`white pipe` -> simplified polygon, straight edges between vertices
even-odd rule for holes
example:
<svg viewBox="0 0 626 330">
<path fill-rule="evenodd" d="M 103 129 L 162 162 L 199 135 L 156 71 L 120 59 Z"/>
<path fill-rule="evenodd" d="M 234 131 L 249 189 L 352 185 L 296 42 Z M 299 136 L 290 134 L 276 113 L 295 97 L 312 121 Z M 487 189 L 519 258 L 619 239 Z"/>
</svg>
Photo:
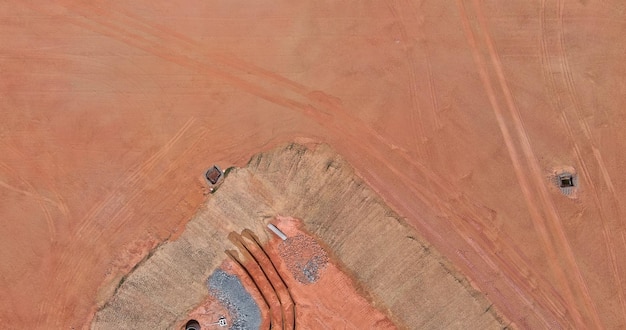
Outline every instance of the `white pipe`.
<svg viewBox="0 0 626 330">
<path fill-rule="evenodd" d="M 283 241 L 287 239 L 287 236 L 275 226 L 274 225 L 270 223 L 267 227 L 274 233 L 283 240 Z"/>
</svg>

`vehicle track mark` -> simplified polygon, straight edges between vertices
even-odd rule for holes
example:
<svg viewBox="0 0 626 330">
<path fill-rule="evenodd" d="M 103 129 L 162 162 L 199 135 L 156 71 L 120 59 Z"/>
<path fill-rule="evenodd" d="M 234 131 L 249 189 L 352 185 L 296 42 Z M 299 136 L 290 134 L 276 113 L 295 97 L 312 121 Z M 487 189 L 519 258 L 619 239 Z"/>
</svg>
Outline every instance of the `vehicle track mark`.
<svg viewBox="0 0 626 330">
<path fill-rule="evenodd" d="M 612 275 L 617 286 L 617 293 L 621 308 L 626 310 L 625 307 L 624 294 L 622 282 L 619 270 L 619 265 L 617 256 L 614 247 L 615 245 L 602 207 L 597 188 L 593 182 L 590 172 L 586 165 L 578 144 L 574 143 L 573 145 L 577 160 L 581 168 L 581 173 L 585 181 L 589 186 L 594 202 L 598 208 L 599 216 L 602 228 L 602 234 L 605 247 L 610 259 L 610 267 Z M 570 124 L 569 123 L 566 114 L 562 113 L 562 120 L 571 138 L 574 139 Z M 625 316 L 626 314 L 621 314 Z"/>
<path fill-rule="evenodd" d="M 54 242 L 57 236 L 57 233 L 54 221 L 46 205 L 48 203 L 55 206 L 63 213 L 64 209 L 62 205 L 40 194 L 31 192 L 36 190 L 34 186 L 28 181 L 22 178 L 19 174 L 6 164 L 0 161 L 0 167 L 6 169 L 4 170 L 12 174 L 12 176 L 18 179 L 32 191 L 25 190 L 15 187 L 1 180 L 0 181 L 0 186 L 28 197 L 36 201 L 44 216 L 49 234 L 50 234 L 50 241 Z"/>
<path fill-rule="evenodd" d="M 490 35 L 482 10 L 479 0 L 474 0 L 474 4 L 477 11 L 477 17 L 483 29 L 486 43 L 488 47 L 491 58 L 509 109 L 513 115 L 514 123 L 521 141 L 522 148 L 532 171 L 532 177 L 539 192 L 548 216 L 551 217 L 553 222 L 551 227 L 556 231 L 558 241 L 556 242 L 564 252 L 565 256 L 575 275 L 585 305 L 595 326 L 601 326 L 601 322 L 599 317 L 598 312 L 581 272 L 566 235 L 564 231 L 562 221 L 549 195 L 545 185 L 541 180 L 543 176 L 533 151 L 521 117 L 505 78 L 500 60 Z"/>
<path fill-rule="evenodd" d="M 77 237 L 89 237 L 90 244 L 98 244 L 102 236 L 118 230 L 133 213 L 123 214 L 139 198 L 141 198 L 141 192 L 147 187 L 138 185 L 140 178 L 145 176 L 147 171 L 152 170 L 156 162 L 165 155 L 182 136 L 187 133 L 194 121 L 191 117 L 164 146 L 146 161 L 138 166 L 135 170 L 131 171 L 131 175 L 124 180 L 104 199 L 94 208 L 89 217 L 85 217 L 78 231 L 73 235 Z M 75 269 L 85 269 L 84 266 L 91 252 L 84 249 L 79 250 L 78 252 L 71 248 L 64 250 L 59 259 L 59 264 Z M 68 275 L 58 273 L 56 280 L 66 283 L 70 285 L 82 275 L 80 272 L 74 272 L 70 275 L 70 279 L 58 277 Z M 131 188 L 128 194 L 119 194 L 119 188 L 127 186 Z M 157 180 L 167 173 L 160 173 L 153 178 Z M 194 140 L 197 144 L 201 139 Z M 104 220 L 108 221 L 105 225 L 102 221 Z M 190 151 L 188 147 L 185 151 Z M 144 171 L 144 173 L 139 173 L 139 171 Z M 106 217 L 106 219 L 100 219 Z"/>
<path fill-rule="evenodd" d="M 66 215 L 68 211 L 67 206 L 57 193 L 58 201 L 55 201 L 42 195 L 43 194 L 36 193 L 35 187 L 27 180 L 26 180 L 8 165 L 0 160 L 0 168 L 4 168 L 5 171 L 11 173 L 12 177 L 19 179 L 28 189 L 28 190 L 21 189 L 10 184 L 0 179 L 0 186 L 28 197 L 40 203 L 44 202 L 55 206 L 62 214 Z"/>
<path fill-rule="evenodd" d="M 602 205 L 600 196 L 601 192 L 594 182 L 581 151 L 581 144 L 588 146 L 592 151 L 597 163 L 604 182 L 607 186 L 618 215 L 618 221 L 622 223 L 621 208 L 620 203 L 611 181 L 610 177 L 599 151 L 594 145 L 592 133 L 586 121 L 582 116 L 583 111 L 581 103 L 578 97 L 570 68 L 563 35 L 564 31 L 563 20 L 564 5 L 562 1 L 557 0 L 555 5 L 557 25 L 558 29 L 555 31 L 557 42 L 554 56 L 547 49 L 546 38 L 548 32 L 546 28 L 547 21 L 546 14 L 546 1 L 542 0 L 541 20 L 542 60 L 545 74 L 546 67 L 548 71 L 545 75 L 550 78 L 550 86 L 557 97 L 554 106 L 561 114 L 561 119 L 573 144 L 574 150 L 584 178 L 599 212 L 605 247 L 611 261 L 610 266 L 613 278 L 618 288 L 618 297 L 622 314 L 626 321 L 626 299 L 619 269 L 618 259 L 607 218 Z M 562 77 L 562 83 L 567 93 L 565 98 L 561 97 L 558 88 L 559 84 L 553 74 L 554 69 L 550 60 L 550 55 L 559 58 L 559 67 Z M 578 138 L 569 122 L 567 113 L 572 107 L 585 140 Z M 626 242 L 621 240 L 624 248 L 626 248 Z M 567 106 L 571 103 L 571 108 Z"/>
<path fill-rule="evenodd" d="M 417 93 L 417 80 L 415 72 L 416 65 L 410 50 L 407 45 L 410 41 L 406 28 L 402 14 L 398 12 L 395 0 L 391 0 L 386 3 L 391 13 L 399 28 L 402 41 L 402 48 L 409 66 L 408 70 L 409 78 L 409 89 L 411 104 L 411 109 L 409 112 L 409 118 L 412 128 L 411 133 L 415 147 L 416 158 L 419 158 L 423 154 L 421 139 L 425 138 L 425 131 L 423 125 L 423 118 Z M 431 158 L 429 154 L 426 158 Z"/>
<path fill-rule="evenodd" d="M 377 148 L 373 145 L 361 147 L 365 150 L 371 150 L 370 153 L 375 157 L 377 162 L 383 164 L 397 177 L 402 181 L 407 183 L 409 191 L 432 210 L 438 210 L 440 214 L 445 214 L 454 232 L 458 233 L 460 237 L 466 241 L 475 234 L 467 235 L 467 226 L 463 224 L 467 220 L 466 216 L 461 215 L 462 212 L 466 212 L 480 218 L 485 218 L 471 203 L 465 203 L 463 198 L 459 196 L 448 188 L 450 184 L 446 185 L 444 180 L 437 176 L 429 176 L 427 168 L 425 172 L 424 176 L 431 179 L 432 186 L 429 188 L 424 185 L 415 185 L 407 175 L 405 170 L 398 170 L 384 157 L 376 154 Z M 437 236 L 430 227 L 430 223 L 418 222 L 423 230 L 432 235 Z M 411 170 L 417 172 L 421 173 L 422 169 L 418 161 L 412 164 Z M 524 285 L 524 283 L 533 278 L 532 274 L 526 278 L 518 279 L 518 285 Z M 545 316 L 539 311 L 535 311 L 544 324 L 549 324 Z M 477 251 L 481 259 L 490 258 L 483 253 Z M 519 251 L 512 248 L 511 255 L 517 255 Z M 498 274 L 504 267 L 492 271 Z M 546 288 L 540 292 L 547 292 L 552 289 Z M 493 262 L 483 261 L 487 264 L 493 265 Z M 515 257 L 522 261 L 525 257 Z M 514 273 L 511 278 L 518 278 Z M 563 312 L 557 311 L 556 315 Z M 567 324 L 564 320 L 561 324 Z M 538 280 L 543 284 L 545 281 Z M 477 276 L 478 272 L 472 275 Z M 527 297 L 522 300 L 529 300 Z"/>
<path fill-rule="evenodd" d="M 99 17 L 94 17 L 87 12 L 76 12 L 80 15 L 67 15 L 62 17 L 72 24 L 117 40 L 130 46 L 147 52 L 162 59 L 179 65 L 195 72 L 199 71 L 205 74 L 210 74 L 223 80 L 231 85 L 248 93 L 259 97 L 269 102 L 288 108 L 297 109 L 304 112 L 310 112 L 319 117 L 317 121 L 323 121 L 327 119 L 328 114 L 323 113 L 323 110 L 317 109 L 306 102 L 298 101 L 273 94 L 266 89 L 216 67 L 207 63 L 183 54 L 177 49 L 167 48 L 157 41 L 153 41 L 154 36 L 144 37 L 130 30 L 113 24 Z M 66 9 L 71 11 L 71 7 Z"/>
<path fill-rule="evenodd" d="M 130 170 L 130 175 L 125 178 L 116 187 L 118 188 L 112 190 L 106 198 L 102 199 L 100 203 L 96 204 L 92 209 L 80 222 L 75 234 L 80 237 L 86 231 L 92 230 L 95 223 L 89 220 L 99 215 L 104 209 L 112 204 L 121 205 L 125 196 L 119 195 L 119 188 L 124 187 L 135 187 L 140 180 L 145 178 L 146 172 L 150 171 L 159 160 L 167 154 L 172 147 L 189 129 L 193 124 L 196 118 L 190 117 L 185 123 L 157 152 L 152 155 L 135 169 Z"/>
<path fill-rule="evenodd" d="M 563 229 L 562 220 L 560 218 L 543 182 L 539 181 L 542 177 L 541 170 L 533 151 L 520 114 L 504 76 L 503 69 L 493 42 L 488 32 L 487 24 L 481 9 L 481 5 L 478 0 L 473 0 L 478 14 L 478 18 L 483 29 L 488 48 L 503 92 L 509 109 L 513 114 L 514 123 L 522 142 L 522 146 L 527 159 L 533 172 L 533 179 L 537 181 L 535 185 L 539 190 L 541 198 L 553 223 L 552 224 L 553 228 L 557 231 L 558 243 L 564 251 L 569 263 L 573 270 L 586 306 L 591 313 L 591 319 L 597 327 L 601 325 L 597 309 L 590 294 L 568 240 Z"/>
<path fill-rule="evenodd" d="M 90 238 L 90 246 L 101 244 L 103 238 L 114 237 L 119 234 L 120 231 L 124 229 L 124 224 L 128 223 L 135 213 L 127 211 L 131 205 L 140 204 L 140 200 L 142 196 L 141 192 L 146 189 L 146 185 L 140 190 L 130 196 L 126 203 L 116 210 L 107 220 L 109 221 L 105 227 L 101 228 L 97 225 L 89 226 L 88 230 L 83 233 Z M 70 249 L 65 253 L 61 255 L 62 259 L 60 264 L 65 265 L 68 263 L 67 267 L 71 269 L 86 269 L 85 264 L 89 261 L 89 257 L 92 251 L 87 249 L 82 249 L 78 251 Z M 72 272 L 71 275 L 58 273 L 56 280 L 71 285 L 80 278 L 83 274 L 79 272 Z M 195 142 L 188 146 L 178 158 L 184 158 L 187 154 L 192 153 L 195 145 L 204 141 L 202 138 L 207 133 L 201 130 L 199 138 L 193 139 Z M 169 172 L 162 172 L 154 177 L 153 185 L 158 184 L 160 178 L 172 172 L 176 168 L 171 167 Z M 68 305 L 67 298 L 60 306 L 64 308 Z M 67 255 L 73 255 L 69 262 Z M 58 303 L 55 307 L 59 307 Z M 144 218 L 143 221 L 148 221 Z"/>
<path fill-rule="evenodd" d="M 551 216 L 554 220 L 559 221 L 558 215 L 548 197 L 542 182 L 537 182 L 538 178 L 542 177 L 537 164 L 520 116 L 507 85 L 497 53 L 489 35 L 485 20 L 479 3 L 474 2 L 474 8 L 487 48 L 492 63 L 517 134 L 517 139 L 513 139 L 503 118 L 503 113 L 497 101 L 495 89 L 491 84 L 486 64 L 482 59 L 467 13 L 463 0 L 458 0 L 457 4 L 461 13 L 462 21 L 466 36 L 474 57 L 477 67 L 502 134 L 521 188 L 524 194 L 533 223 L 541 238 L 542 243 L 551 260 L 559 260 L 554 246 L 542 211 L 547 212 L 546 216 Z M 513 144 L 519 139 L 525 160 L 530 169 L 534 181 L 527 181 L 526 174 L 517 150 Z M 582 317 L 575 306 L 567 306 L 578 325 L 583 325 Z M 555 276 L 560 279 L 566 278 L 563 270 L 554 265 L 550 265 Z M 543 203 L 544 207 L 540 209 L 535 203 L 535 195 L 533 191 L 538 189 L 540 193 L 539 203 Z M 561 241 L 561 245 L 569 246 L 563 239 L 564 234 L 561 228 L 556 227 L 557 234 Z M 563 289 L 569 297 L 573 297 L 573 293 L 568 285 L 563 285 Z M 582 283 L 583 291 L 587 287 Z"/>
<path fill-rule="evenodd" d="M 428 48 L 428 44 L 424 46 L 425 51 L 427 67 L 427 72 L 429 84 L 430 95 L 431 103 L 433 108 L 434 120 L 435 129 L 439 130 L 443 128 L 441 121 L 439 117 L 439 110 L 440 110 L 438 102 L 437 94 L 435 88 L 432 67 L 432 62 Z"/>
</svg>

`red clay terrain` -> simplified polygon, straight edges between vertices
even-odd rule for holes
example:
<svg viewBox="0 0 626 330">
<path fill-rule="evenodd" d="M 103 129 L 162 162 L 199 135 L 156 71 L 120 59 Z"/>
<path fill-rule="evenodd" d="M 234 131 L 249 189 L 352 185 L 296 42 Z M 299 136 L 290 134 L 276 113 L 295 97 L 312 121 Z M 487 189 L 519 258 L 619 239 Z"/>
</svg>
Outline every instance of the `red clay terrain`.
<svg viewBox="0 0 626 330">
<path fill-rule="evenodd" d="M 326 252 L 317 242 L 314 238 L 300 228 L 300 221 L 287 217 L 277 218 L 274 222 L 288 237 L 304 238 L 308 244 L 292 244 L 288 241 L 281 241 L 278 237 L 274 237 L 265 249 L 271 259 L 275 261 L 275 265 L 290 290 L 296 305 L 296 328 L 334 329 L 338 328 L 355 329 L 397 329 L 394 325 L 384 314 L 372 307 L 367 299 L 360 295 L 352 280 L 339 268 L 335 261 L 326 260 L 316 265 L 316 273 L 315 279 L 308 278 L 303 281 L 300 277 L 302 273 L 301 264 L 297 265 L 298 261 L 313 260 L 315 256 L 325 257 Z"/>
<path fill-rule="evenodd" d="M 112 282 L 129 272 L 158 242 L 175 238 L 208 195 L 201 172 L 213 164 L 243 166 L 252 154 L 285 142 L 328 143 L 344 157 L 375 192 L 463 273 L 517 328 L 626 328 L 626 213 L 620 197 L 626 195 L 626 144 L 625 19 L 626 6 L 620 1 L 582 1 L 548 0 L 512 3 L 473 0 L 441 1 L 325 2 L 315 1 L 247 3 L 228 1 L 132 1 L 0 1 L 0 235 L 0 324 L 7 328 L 85 328 Z M 554 182 L 555 170 L 573 168 L 579 182 L 572 195 L 564 196 Z"/>
<path fill-rule="evenodd" d="M 256 303 L 262 311 L 262 320 L 260 329 L 334 329 L 338 328 L 353 329 L 396 329 L 395 325 L 381 312 L 375 309 L 366 297 L 361 296 L 352 280 L 338 268 L 336 261 L 329 260 L 327 253 L 315 238 L 301 230 L 301 221 L 288 217 L 279 217 L 274 221 L 289 238 L 285 242 L 275 236 L 264 248 L 252 231 L 246 229 L 240 234 L 232 232 L 229 238 L 238 247 L 238 251 L 227 252 L 238 267 L 232 266 L 233 262 L 226 262 L 222 268 L 227 268 L 241 279 L 248 292 L 257 293 Z M 203 325 L 209 325 L 219 318 L 214 310 L 220 311 L 218 302 L 210 296 L 186 318 L 198 320 Z M 307 260 L 309 268 L 302 269 Z M 228 315 L 221 307 L 222 315 Z M 239 267 L 239 271 L 232 270 Z"/>
</svg>

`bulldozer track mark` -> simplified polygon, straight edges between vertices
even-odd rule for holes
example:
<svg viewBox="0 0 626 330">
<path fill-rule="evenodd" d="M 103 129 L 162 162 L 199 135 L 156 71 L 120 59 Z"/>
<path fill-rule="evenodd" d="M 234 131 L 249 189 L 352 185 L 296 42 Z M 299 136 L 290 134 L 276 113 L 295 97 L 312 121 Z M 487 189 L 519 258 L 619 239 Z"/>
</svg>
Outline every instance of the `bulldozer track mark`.
<svg viewBox="0 0 626 330">
<path fill-rule="evenodd" d="M 146 180 L 145 184 L 135 190 L 128 198 L 121 208 L 117 209 L 111 216 L 108 226 L 115 233 L 122 229 L 125 222 L 124 220 L 118 217 L 123 216 L 126 211 L 127 216 L 131 213 L 127 211 L 131 205 L 143 198 L 142 192 L 159 186 L 160 180 L 173 172 L 177 167 L 177 163 L 169 164 L 166 170 L 161 171 L 156 175 L 150 177 L 150 180 Z M 190 140 L 194 141 L 183 149 L 177 157 L 181 159 L 187 159 L 194 151 L 196 145 L 202 143 L 203 139 L 208 133 L 204 132 L 200 132 L 192 135 L 193 139 Z M 92 226 L 92 232 L 88 232 L 86 233 L 91 237 L 100 238 L 104 231 L 93 232 L 96 228 Z"/>
</svg>

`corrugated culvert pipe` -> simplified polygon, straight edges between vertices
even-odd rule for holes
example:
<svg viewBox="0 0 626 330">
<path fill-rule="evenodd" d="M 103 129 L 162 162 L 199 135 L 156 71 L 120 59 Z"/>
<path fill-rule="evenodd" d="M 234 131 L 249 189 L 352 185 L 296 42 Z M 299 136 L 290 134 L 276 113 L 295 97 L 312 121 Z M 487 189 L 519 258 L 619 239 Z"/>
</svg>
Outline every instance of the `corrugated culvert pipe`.
<svg viewBox="0 0 626 330">
<path fill-rule="evenodd" d="M 186 323 L 185 328 L 185 330 L 201 330 L 200 324 L 195 320 L 190 320 Z"/>
</svg>

